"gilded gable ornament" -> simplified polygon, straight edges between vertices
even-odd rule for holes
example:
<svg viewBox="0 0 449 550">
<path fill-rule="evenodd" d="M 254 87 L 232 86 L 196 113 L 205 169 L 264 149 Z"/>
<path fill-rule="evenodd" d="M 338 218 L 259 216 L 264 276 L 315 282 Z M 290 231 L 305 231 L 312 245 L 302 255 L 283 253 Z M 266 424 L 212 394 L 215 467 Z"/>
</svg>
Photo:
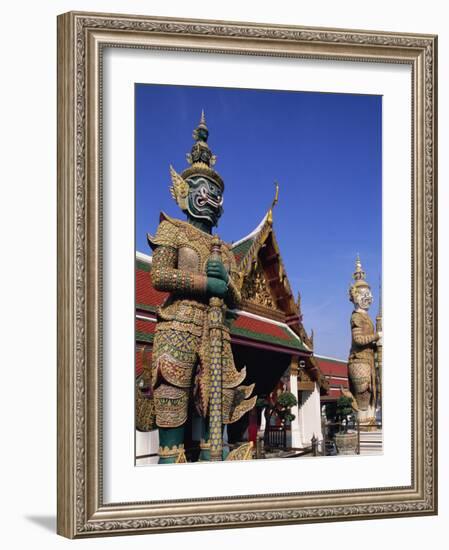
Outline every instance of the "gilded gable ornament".
<svg viewBox="0 0 449 550">
<path fill-rule="evenodd" d="M 274 301 L 265 276 L 259 261 L 255 265 L 248 276 L 244 280 L 242 290 L 242 298 L 248 301 L 274 310 L 278 309 Z"/>
</svg>

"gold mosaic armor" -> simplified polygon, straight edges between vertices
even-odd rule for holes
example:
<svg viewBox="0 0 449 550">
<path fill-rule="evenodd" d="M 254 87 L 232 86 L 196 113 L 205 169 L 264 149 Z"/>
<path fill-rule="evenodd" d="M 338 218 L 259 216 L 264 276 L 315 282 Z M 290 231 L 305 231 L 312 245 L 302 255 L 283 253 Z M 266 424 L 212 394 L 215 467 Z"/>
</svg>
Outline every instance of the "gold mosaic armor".
<svg viewBox="0 0 449 550">
<path fill-rule="evenodd" d="M 210 345 L 208 320 L 209 298 L 206 292 L 207 279 L 206 268 L 211 252 L 212 236 L 188 223 L 163 214 L 155 237 L 149 237 L 150 246 L 154 249 L 152 264 L 152 281 L 155 289 L 171 293 L 164 304 L 157 309 L 158 320 L 153 346 L 152 379 L 157 426 L 161 428 L 172 428 L 182 426 L 187 420 L 190 399 L 193 398 L 198 413 L 204 417 L 208 415 L 210 391 Z M 239 371 L 235 368 L 228 329 L 223 326 L 222 373 L 222 411 L 224 424 L 235 422 L 255 405 L 255 397 L 247 400 L 254 386 L 241 386 L 246 374 L 245 369 Z M 225 299 L 227 307 L 234 308 L 239 304 L 241 283 L 234 256 L 229 246 L 222 243 L 222 261 L 229 275 L 227 295 Z"/>
<path fill-rule="evenodd" d="M 355 397 L 360 410 L 366 410 L 370 404 L 375 402 L 376 395 L 375 376 L 374 358 L 375 342 L 379 339 L 374 326 L 368 314 L 354 311 L 351 317 L 352 344 L 349 357 L 348 366 L 350 386 L 350 390 Z"/>
</svg>

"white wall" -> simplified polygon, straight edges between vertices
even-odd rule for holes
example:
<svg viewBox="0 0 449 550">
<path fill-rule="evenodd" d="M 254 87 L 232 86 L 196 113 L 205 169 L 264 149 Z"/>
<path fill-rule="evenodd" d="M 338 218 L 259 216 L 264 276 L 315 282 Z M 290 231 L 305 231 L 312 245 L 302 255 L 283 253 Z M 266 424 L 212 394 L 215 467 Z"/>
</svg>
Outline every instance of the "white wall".
<svg viewBox="0 0 449 550">
<path fill-rule="evenodd" d="M 1 345 L 3 381 L 0 402 L 2 443 L 1 486 L 2 548 L 17 548 L 32 544 L 33 548 L 94 547 L 137 548 L 181 546 L 186 549 L 213 545 L 217 549 L 276 544 L 281 536 L 315 548 L 325 548 L 339 540 L 363 541 L 366 550 L 387 546 L 394 538 L 408 550 L 443 546 L 437 542 L 446 534 L 445 527 L 449 518 L 449 472 L 446 466 L 449 446 L 445 433 L 448 420 L 447 407 L 442 402 L 439 425 L 443 427 L 440 445 L 440 517 L 384 520 L 224 531 L 132 537 L 70 542 L 54 535 L 56 507 L 56 255 L 56 14 L 71 10 L 86 10 L 298 24 L 304 25 L 440 33 L 439 51 L 440 57 L 440 209 L 445 213 L 448 206 L 448 151 L 449 41 L 445 3 L 434 0 L 399 2 L 380 0 L 374 2 L 319 0 L 313 2 L 229 0 L 225 2 L 106 0 L 71 0 L 28 2 L 17 0 L 2 4 L 2 68 L 0 132 L 2 159 L 0 164 L 2 188 L 0 219 L 2 240 L 0 279 L 2 320 Z M 448 250 L 449 216 L 440 216 L 440 281 L 449 281 Z M 448 370 L 442 361 L 439 386 L 444 390 L 449 386 Z M 440 293 L 440 312 L 448 305 L 447 291 Z M 449 332 L 448 321 L 442 316 L 440 330 L 444 336 Z"/>
<path fill-rule="evenodd" d="M 323 438 L 321 422 L 321 415 L 320 392 L 318 384 L 316 382 L 314 391 L 304 391 L 300 392 L 300 399 L 298 415 L 299 428 L 301 437 L 301 442 L 303 447 L 310 446 L 311 441 L 314 436 L 321 441 Z"/>
</svg>

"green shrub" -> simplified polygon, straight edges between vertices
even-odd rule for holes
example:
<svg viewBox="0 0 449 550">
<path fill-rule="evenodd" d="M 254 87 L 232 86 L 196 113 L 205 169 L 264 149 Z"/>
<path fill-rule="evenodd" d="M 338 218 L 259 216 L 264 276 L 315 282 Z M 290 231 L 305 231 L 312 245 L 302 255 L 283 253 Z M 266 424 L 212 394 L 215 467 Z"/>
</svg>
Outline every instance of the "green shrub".
<svg viewBox="0 0 449 550">
<path fill-rule="evenodd" d="M 290 392 L 287 391 L 280 394 L 277 399 L 277 403 L 280 407 L 288 409 L 297 405 L 299 403 L 298 402 L 295 396 Z"/>
</svg>

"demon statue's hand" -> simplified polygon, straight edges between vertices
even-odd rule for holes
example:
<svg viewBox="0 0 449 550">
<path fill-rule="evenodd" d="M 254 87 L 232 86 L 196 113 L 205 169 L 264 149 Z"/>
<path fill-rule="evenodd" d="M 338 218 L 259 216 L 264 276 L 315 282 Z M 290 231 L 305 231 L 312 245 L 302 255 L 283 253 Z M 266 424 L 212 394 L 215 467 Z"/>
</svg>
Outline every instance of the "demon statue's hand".
<svg viewBox="0 0 449 550">
<path fill-rule="evenodd" d="M 206 267 L 207 276 L 222 280 L 227 284 L 229 277 L 227 272 L 223 264 L 220 260 L 212 260 L 212 259 L 207 262 L 207 269 Z"/>
<path fill-rule="evenodd" d="M 207 292 L 209 296 L 217 297 L 223 299 L 226 297 L 228 290 L 228 286 L 226 282 L 218 278 L 212 277 L 207 277 Z"/>
</svg>

